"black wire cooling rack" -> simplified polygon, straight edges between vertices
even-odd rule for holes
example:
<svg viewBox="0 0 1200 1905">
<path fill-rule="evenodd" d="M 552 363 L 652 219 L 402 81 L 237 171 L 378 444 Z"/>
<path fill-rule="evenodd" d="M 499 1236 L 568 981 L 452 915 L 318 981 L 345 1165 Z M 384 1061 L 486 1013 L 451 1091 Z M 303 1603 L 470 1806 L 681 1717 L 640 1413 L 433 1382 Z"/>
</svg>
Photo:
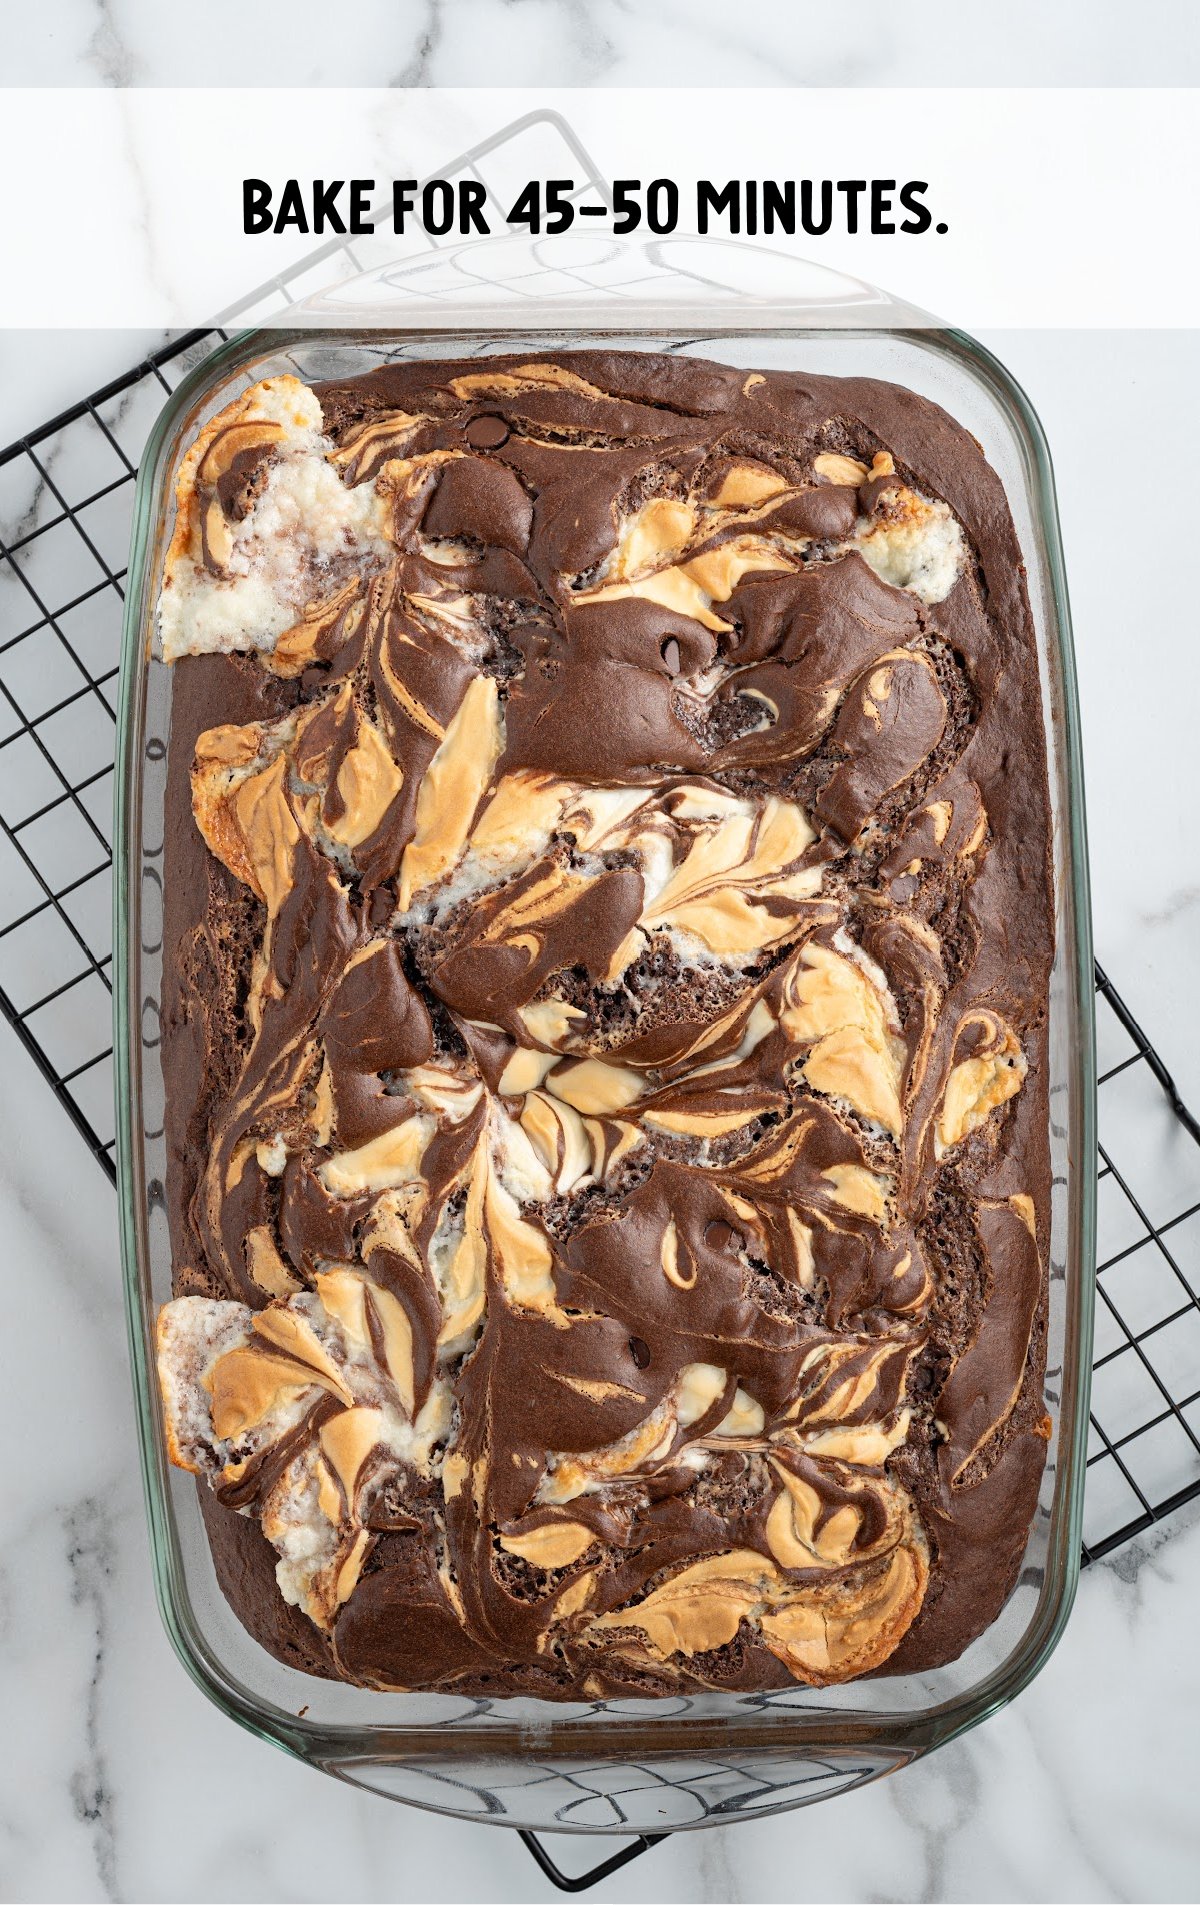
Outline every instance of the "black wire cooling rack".
<svg viewBox="0 0 1200 1905">
<path fill-rule="evenodd" d="M 117 680 L 127 554 L 136 465 L 155 417 L 175 385 L 227 335 L 218 327 L 181 336 L 125 374 L 0 452 L 0 1008 L 102 1168 L 115 1179 L 111 1025 L 111 823 Z M 1084 1562 L 1100 1558 L 1200 1494 L 1200 1126 L 1182 1101 L 1168 1071 L 1103 970 L 1096 968 L 1099 1067 L 1098 1298 L 1084 1530 Z M 557 138 L 583 188 L 606 195 L 603 183 L 568 128 L 553 114 L 532 114 L 441 172 L 469 171 L 495 193 L 505 188 L 486 164 L 501 154 L 512 167 L 514 137 Z M 582 1892 L 653 1845 L 661 1835 L 642 1835 L 576 1878 L 565 1875 L 533 1833 L 521 1834 L 545 1876 L 563 1891 Z M 241 316 L 294 300 L 297 284 L 264 285 L 238 308 Z"/>
<path fill-rule="evenodd" d="M 0 1007 L 102 1168 L 115 1177 L 111 1029 L 111 818 L 116 698 L 126 556 L 137 458 L 164 398 L 224 332 L 192 332 L 0 453 Z M 1097 967 L 1099 1104 L 1097 1317 L 1083 1559 L 1099 1559 L 1200 1493 L 1200 1127 L 1179 1096 L 1168 1071 L 1105 973 Z M 526 1838 L 540 1866 L 564 1890 L 583 1890 L 655 1841 L 635 1841 L 578 1879 L 567 1879 L 536 1838 Z"/>
</svg>

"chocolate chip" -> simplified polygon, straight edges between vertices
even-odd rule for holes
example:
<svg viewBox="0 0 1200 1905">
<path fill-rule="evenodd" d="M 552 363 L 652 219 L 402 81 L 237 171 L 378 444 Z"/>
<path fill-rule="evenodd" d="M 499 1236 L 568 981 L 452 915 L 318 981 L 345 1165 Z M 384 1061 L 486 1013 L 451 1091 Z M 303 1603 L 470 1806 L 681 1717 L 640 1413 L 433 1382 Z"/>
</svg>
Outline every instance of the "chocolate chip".
<svg viewBox="0 0 1200 1905">
<path fill-rule="evenodd" d="M 306 694 L 312 694 L 324 686 L 328 678 L 328 669 L 320 666 L 312 666 L 303 670 L 300 679 L 302 692 Z"/>
<path fill-rule="evenodd" d="M 731 1226 L 722 1220 L 714 1220 L 707 1225 L 704 1235 L 706 1244 L 714 1251 L 726 1250 L 736 1239 L 736 1234 Z"/>
<path fill-rule="evenodd" d="M 902 481 L 896 474 L 870 479 L 859 486 L 858 495 L 860 507 L 863 514 L 871 514 L 881 502 L 893 502 L 903 486 Z"/>
<path fill-rule="evenodd" d="M 482 415 L 471 418 L 465 426 L 464 433 L 469 444 L 473 447 L 481 449 L 494 449 L 504 445 L 510 433 L 507 425 L 501 417 L 494 415 Z"/>
<path fill-rule="evenodd" d="M 668 672 L 673 676 L 678 675 L 681 664 L 680 651 L 678 641 L 674 638 L 669 638 L 662 643 L 660 651 Z"/>
<path fill-rule="evenodd" d="M 651 1360 L 651 1352 L 648 1345 L 640 1338 L 635 1336 L 630 1338 L 629 1345 L 630 1353 L 637 1367 L 643 1369 L 647 1367 Z"/>
<path fill-rule="evenodd" d="M 368 921 L 372 930 L 377 930 L 386 924 L 396 907 L 396 896 L 390 887 L 383 885 L 375 889 L 371 895 L 368 910 Z"/>
</svg>

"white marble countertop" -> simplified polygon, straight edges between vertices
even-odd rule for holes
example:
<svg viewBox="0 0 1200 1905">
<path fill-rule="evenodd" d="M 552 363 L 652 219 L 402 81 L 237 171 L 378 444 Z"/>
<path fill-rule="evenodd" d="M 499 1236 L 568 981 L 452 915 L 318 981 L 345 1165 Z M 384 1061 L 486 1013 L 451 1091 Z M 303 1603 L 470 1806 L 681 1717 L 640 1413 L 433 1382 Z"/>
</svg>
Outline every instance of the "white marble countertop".
<svg viewBox="0 0 1200 1905">
<path fill-rule="evenodd" d="M 289 0 L 284 16 L 275 0 L 206 0 L 202 16 L 147 0 L 55 0 L 52 6 L 30 7 L 6 51 L 5 85 L 354 86 L 801 86 L 1010 86 L 1187 85 L 1200 72 L 1200 18 L 1189 0 L 1143 0 L 1135 32 L 1122 0 L 1007 0 L 1002 10 L 963 5 L 961 0 L 923 0 L 916 8 L 898 9 L 887 0 L 863 0 L 842 8 L 773 0 L 735 11 L 723 0 L 401 0 L 341 0 L 333 30 L 326 0 Z"/>
<path fill-rule="evenodd" d="M 527 1899 L 553 1896 L 514 1835 L 441 1821 L 326 1781 L 242 1733 L 206 1703 L 173 1658 L 155 1611 L 129 1389 L 112 1191 L 7 1026 L 0 1024 L 0 1210 L 8 1351 L 0 1411 L 9 1462 L 0 1564 L 0 1678 L 11 1758 L 0 1794 L 0 1895 L 16 1899 Z M 1067 1636 L 1038 1680 L 1014 1705 L 963 1740 L 894 1778 L 800 1814 L 677 1837 L 598 1889 L 601 1899 L 1189 1899 L 1199 1886 L 1200 1651 L 1193 1614 L 1200 1585 L 1200 1506 L 1085 1572 Z M 1056 459 L 1079 654 L 1098 953 L 1200 1106 L 1200 1031 L 1194 1011 L 1200 884 L 1190 818 L 1200 805 L 1191 658 L 1200 628 L 1176 558 L 1188 520 L 1188 467 L 1200 433 L 1200 334 L 988 337 L 1040 409 Z M 386 0 L 350 0 L 334 46 L 316 0 L 295 0 L 285 53 L 258 9 L 213 0 L 205 20 L 236 19 L 242 77 L 256 82 L 464 84 L 477 76 L 482 48 L 494 81 L 539 78 L 515 61 L 533 56 L 556 82 L 633 84 L 659 72 L 669 43 L 676 82 L 1064 83 L 1185 82 L 1200 73 L 1200 15 L 1184 0 L 1143 7 L 1154 29 L 1130 37 L 1125 7 L 1015 0 L 994 40 L 961 28 L 962 5 L 928 8 L 946 27 L 913 41 L 884 0 L 861 0 L 852 33 L 828 22 L 775 41 L 792 10 L 767 5 L 733 35 L 727 8 L 705 0 L 664 0 L 650 25 L 624 0 L 478 0 L 408 7 L 400 25 Z M 162 7 L 127 0 L 63 0 L 14 51 L 9 84 L 215 83 L 214 33 L 185 40 Z M 0 444 L 127 366 L 151 339 L 114 335 L 0 339 Z"/>
<path fill-rule="evenodd" d="M 10 1356 L 0 1403 L 6 1447 L 23 1452 L 9 1472 L 0 1593 L 0 1669 L 10 1739 L 21 1742 L 0 1800 L 0 1867 L 4 1896 L 25 1899 L 519 1899 L 551 1895 L 514 1835 L 443 1822 L 324 1781 L 242 1733 L 207 1704 L 172 1657 L 154 1607 L 126 1363 L 113 1193 L 7 1027 L 0 1027 L 0 1233 L 4 1238 Z M 1200 1581 L 1200 1510 L 1189 1511 L 1085 1573 L 1068 1634 L 1041 1677 L 1015 1705 L 963 1741 L 882 1784 L 801 1814 L 678 1837 L 600 1888 L 612 1899 L 1186 1899 L 1200 1874 L 1196 1798 L 1200 1661 L 1192 1614 Z M 1076 621 L 1085 725 L 1098 949 L 1197 1103 L 1200 1099 L 1200 1038 L 1191 1012 L 1200 890 L 1183 820 L 1200 802 L 1200 770 L 1189 695 L 1171 690 L 1172 670 L 1195 635 L 1174 569 L 1143 535 L 1125 533 L 1120 510 L 1146 511 L 1149 487 L 1118 472 L 1157 469 L 1200 436 L 1200 337 L 1020 336 L 988 339 L 1031 391 L 1056 454 Z M 130 340 L 103 338 L 71 353 L 79 389 L 87 388 Z M 1150 788 L 1155 758 L 1172 761 L 1164 800 Z M 68 394 L 42 382 L 43 412 Z"/>
</svg>

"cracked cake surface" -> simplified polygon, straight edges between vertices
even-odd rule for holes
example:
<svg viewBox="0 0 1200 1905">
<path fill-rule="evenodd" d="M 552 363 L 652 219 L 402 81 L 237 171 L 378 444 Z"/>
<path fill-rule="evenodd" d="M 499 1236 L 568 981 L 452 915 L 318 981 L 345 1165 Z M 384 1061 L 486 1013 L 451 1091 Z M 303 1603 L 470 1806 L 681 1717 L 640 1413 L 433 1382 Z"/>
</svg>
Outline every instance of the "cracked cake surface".
<svg viewBox="0 0 1200 1905">
<path fill-rule="evenodd" d="M 403 362 L 336 384 L 267 378 L 204 424 L 182 464 L 157 616 L 163 658 L 174 667 L 168 782 L 163 1039 L 174 1294 L 158 1316 L 158 1361 L 171 1460 L 196 1472 L 220 1585 L 249 1632 L 289 1665 L 370 1686 L 583 1699 L 826 1684 L 951 1660 L 996 1617 L 1017 1577 L 1045 1459 L 1044 1348 L 1049 1199 L 1045 1018 L 1053 940 L 1048 809 L 1036 653 L 1020 555 L 1003 491 L 973 438 L 931 403 L 888 383 L 749 371 L 652 352 L 563 352 L 551 356 Z"/>
</svg>

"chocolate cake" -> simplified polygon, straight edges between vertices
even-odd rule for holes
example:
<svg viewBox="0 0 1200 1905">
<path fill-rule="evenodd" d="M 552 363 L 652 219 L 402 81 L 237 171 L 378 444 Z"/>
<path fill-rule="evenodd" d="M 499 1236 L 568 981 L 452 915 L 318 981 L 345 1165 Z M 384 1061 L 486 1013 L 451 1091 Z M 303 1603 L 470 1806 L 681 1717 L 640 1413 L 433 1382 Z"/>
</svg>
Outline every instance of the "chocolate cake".
<svg viewBox="0 0 1200 1905">
<path fill-rule="evenodd" d="M 1021 558 L 1002 488 L 973 438 L 933 404 L 888 383 L 741 370 L 676 356 L 616 351 L 400 364 L 313 389 L 283 375 L 255 385 L 204 426 L 183 465 L 159 606 L 161 653 L 174 670 L 169 766 L 163 1038 L 175 1296 L 159 1317 L 159 1365 L 172 1460 L 197 1472 L 221 1588 L 252 1635 L 290 1665 L 368 1686 L 583 1699 L 826 1684 L 952 1660 L 1000 1611 L 1025 1549 L 1050 1432 L 1042 1398 L 1049 1183 L 1045 1027 L 1053 928 L 1039 676 Z"/>
</svg>

